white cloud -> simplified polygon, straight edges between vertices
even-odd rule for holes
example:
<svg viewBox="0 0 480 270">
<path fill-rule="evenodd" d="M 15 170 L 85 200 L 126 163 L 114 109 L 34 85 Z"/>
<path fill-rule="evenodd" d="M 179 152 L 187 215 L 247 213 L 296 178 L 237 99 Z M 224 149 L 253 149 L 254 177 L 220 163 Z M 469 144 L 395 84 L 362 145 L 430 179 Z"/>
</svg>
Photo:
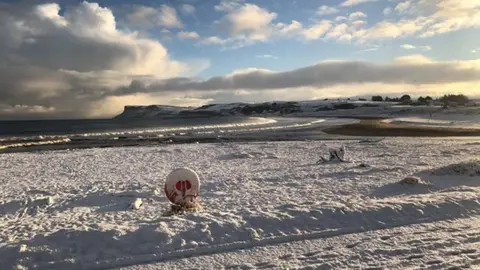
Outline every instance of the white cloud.
<svg viewBox="0 0 480 270">
<path fill-rule="evenodd" d="M 427 7 L 425 8 L 434 8 L 435 12 L 431 15 L 432 23 L 420 37 L 428 37 L 436 35 L 468 28 L 480 28 L 480 1 L 470 0 L 439 0 L 433 3 L 429 2 L 426 3 Z"/>
<path fill-rule="evenodd" d="M 182 23 L 178 17 L 175 9 L 166 5 L 162 5 L 160 8 L 159 24 L 165 27 L 176 28 L 182 28 L 183 24 Z"/>
<path fill-rule="evenodd" d="M 392 12 L 392 8 L 388 7 L 387 7 L 383 10 L 383 14 L 386 16 L 390 15 Z"/>
<path fill-rule="evenodd" d="M 353 37 L 349 32 L 349 28 L 347 24 L 343 23 L 345 24 L 339 24 L 334 27 L 326 34 L 326 38 L 331 39 L 335 39 L 339 41 L 350 41 Z"/>
<path fill-rule="evenodd" d="M 413 55 L 408 55 L 399 57 L 395 59 L 395 62 L 399 64 L 412 65 L 424 65 L 435 64 L 435 62 L 424 56 L 419 54 L 411 54 Z"/>
<path fill-rule="evenodd" d="M 172 31 L 168 30 L 170 29 L 165 29 L 165 28 L 160 31 L 160 32 L 164 34 L 168 34 L 168 35 L 172 34 Z"/>
<path fill-rule="evenodd" d="M 464 0 L 410 0 L 401 2 L 396 5 L 395 9 L 400 17 L 399 19 L 390 19 L 382 20 L 369 26 L 365 24 L 361 27 L 352 23 L 355 17 L 363 17 L 361 13 L 354 12 L 350 15 L 350 19 L 340 16 L 335 19 L 336 24 L 341 24 L 345 23 L 349 26 L 345 32 L 352 34 L 352 39 L 362 43 L 374 40 L 390 39 L 394 39 L 412 36 L 419 37 L 429 37 L 457 30 L 469 28 L 480 28 L 480 1 Z M 393 11 L 389 7 L 383 10 L 385 15 L 389 15 Z M 424 46 L 418 48 L 425 51 L 432 49 Z M 327 34 L 329 36 L 339 36 L 335 33 Z M 334 25 L 331 29 L 339 29 Z"/>
<path fill-rule="evenodd" d="M 419 48 L 424 51 L 430 51 L 432 49 L 431 46 L 420 46 Z"/>
<path fill-rule="evenodd" d="M 370 2 L 375 2 L 379 0 L 346 0 L 339 5 L 343 7 L 348 7 L 357 5 Z"/>
<path fill-rule="evenodd" d="M 182 31 L 178 33 L 177 36 L 180 39 L 196 39 L 200 38 L 199 34 L 195 32 L 192 32 Z"/>
<path fill-rule="evenodd" d="M 227 12 L 232 11 L 241 7 L 242 3 L 241 2 L 243 1 L 239 0 L 232 0 L 228 1 L 226 0 L 222 0 L 219 4 L 214 6 L 214 9 L 217 11 Z"/>
<path fill-rule="evenodd" d="M 315 40 L 320 38 L 332 27 L 332 23 L 330 21 L 326 20 L 321 20 L 323 21 L 316 22 L 315 24 L 311 25 L 303 30 L 301 33 L 306 40 Z"/>
<path fill-rule="evenodd" d="M 273 21 L 277 16 L 277 14 L 252 4 L 244 3 L 240 1 L 226 2 L 224 1 L 215 7 L 216 10 L 227 13 L 217 24 L 224 32 L 228 34 L 228 38 L 222 38 L 217 36 L 206 38 L 200 44 L 212 44 L 221 45 L 227 48 L 237 48 L 259 42 L 267 41 L 270 37 L 299 37 L 305 40 L 315 40 L 320 38 L 331 28 L 332 24 L 329 20 L 316 21 L 307 26 L 302 25 L 299 21 L 293 20 L 289 23 L 278 23 L 274 24 Z M 333 12 L 328 7 L 320 8 L 320 12 Z"/>
<path fill-rule="evenodd" d="M 152 28 L 157 26 L 161 26 L 169 28 L 182 28 L 183 26 L 182 22 L 178 17 L 175 9 L 166 5 L 163 5 L 158 8 L 137 5 L 133 7 L 132 12 L 127 15 L 127 20 L 133 25 L 146 28 Z"/>
<path fill-rule="evenodd" d="M 366 14 L 362 12 L 357 11 L 355 12 L 354 12 L 349 15 L 349 19 L 352 20 L 354 20 L 360 18 L 366 18 L 367 16 Z"/>
<path fill-rule="evenodd" d="M 328 20 L 321 20 L 316 22 L 315 22 L 306 27 L 304 27 L 301 23 L 297 21 L 293 21 L 289 24 L 280 23 L 276 25 L 277 29 L 279 35 L 284 36 L 295 36 L 308 41 L 320 39 L 332 26 L 332 22 Z"/>
<path fill-rule="evenodd" d="M 432 49 L 431 46 L 426 45 L 424 46 L 416 46 L 409 44 L 405 44 L 401 45 L 402 48 L 406 50 L 416 50 L 416 49 L 424 51 L 430 51 Z"/>
<path fill-rule="evenodd" d="M 263 54 L 265 55 L 256 55 L 255 58 L 271 59 L 278 60 L 279 58 L 279 57 L 268 54 Z"/>
<path fill-rule="evenodd" d="M 402 48 L 407 50 L 411 50 L 416 49 L 416 46 L 409 44 L 405 44 L 401 45 Z"/>
<path fill-rule="evenodd" d="M 132 12 L 126 16 L 128 20 L 131 24 L 138 26 L 145 27 L 152 27 L 156 25 L 156 23 L 155 22 L 158 16 L 158 11 L 155 9 L 150 7 L 142 6 L 134 6 Z"/>
<path fill-rule="evenodd" d="M 52 21 L 54 24 L 59 25 L 66 26 L 67 22 L 64 18 L 59 15 L 60 10 L 60 6 L 54 3 L 50 3 L 46 4 L 40 5 L 35 8 L 35 12 L 38 16 L 42 18 L 46 18 Z"/>
<path fill-rule="evenodd" d="M 137 79 L 161 79 L 180 75 L 188 69 L 185 64 L 170 60 L 166 49 L 157 41 L 119 30 L 116 25 L 115 18 L 111 10 L 94 3 L 83 2 L 62 12 L 57 4 L 44 4 L 21 9 L 14 4 L 5 4 L 0 11 L 0 31 L 2 35 L 0 42 L 0 58 L 2 62 L 0 66 L 0 106 L 26 114 L 35 110 L 51 116 L 76 117 L 89 115 L 92 103 L 101 100 L 110 95 L 113 89 Z"/>
<path fill-rule="evenodd" d="M 180 11 L 184 14 L 187 15 L 191 15 L 195 14 L 196 10 L 196 8 L 192 5 L 188 4 L 184 4 L 180 7 Z"/>
<path fill-rule="evenodd" d="M 215 6 L 215 10 L 226 13 L 221 19 L 215 22 L 215 26 L 228 36 L 224 38 L 218 36 L 214 36 L 203 39 L 199 44 L 210 45 L 221 45 L 225 47 L 222 49 L 236 49 L 253 44 L 257 42 L 266 42 L 279 28 L 271 22 L 277 17 L 277 14 L 269 11 L 254 4 L 244 3 L 240 1 L 222 1 L 220 4 Z"/>
<path fill-rule="evenodd" d="M 320 15 L 328 15 L 337 13 L 340 11 L 336 8 L 324 5 L 321 5 L 317 10 L 317 14 Z"/>
<path fill-rule="evenodd" d="M 272 20 L 276 18 L 278 14 L 259 7 L 257 5 L 245 3 L 236 5 L 230 4 L 226 4 L 226 6 L 222 6 L 219 10 L 228 12 L 219 22 L 220 28 L 226 32 L 229 36 L 247 40 L 250 41 L 266 41 L 272 33 Z"/>
<path fill-rule="evenodd" d="M 397 38 L 399 37 L 413 35 L 420 32 L 425 27 L 428 22 L 428 18 L 418 18 L 414 20 L 405 19 L 395 22 L 386 21 L 382 21 L 372 26 L 373 27 L 363 29 L 357 32 L 357 37 L 364 40 L 375 39 Z"/>
<path fill-rule="evenodd" d="M 292 20 L 290 24 L 279 23 L 276 25 L 280 34 L 285 35 L 297 34 L 302 31 L 303 27 L 303 25 L 299 22 L 295 20 Z"/>
<path fill-rule="evenodd" d="M 401 13 L 405 12 L 409 9 L 411 8 L 412 2 L 410 1 L 406 1 L 398 3 L 396 7 L 395 6 L 395 11 Z"/>
<path fill-rule="evenodd" d="M 216 36 L 209 36 L 211 37 L 207 37 L 203 39 L 201 43 L 208 45 L 213 44 L 224 44 L 225 42 L 226 41 Z"/>
<path fill-rule="evenodd" d="M 362 20 L 349 20 L 342 23 L 338 23 L 329 29 L 325 36 L 328 39 L 333 39 L 339 42 L 345 42 L 349 43 L 360 36 L 362 33 L 362 29 L 366 24 L 366 22 Z M 363 17 L 364 16 L 353 15 L 352 19 L 359 17 Z"/>
<path fill-rule="evenodd" d="M 381 47 L 377 45 L 374 45 L 370 46 L 370 47 L 363 50 L 360 52 L 367 52 L 378 51 L 380 48 Z"/>
</svg>

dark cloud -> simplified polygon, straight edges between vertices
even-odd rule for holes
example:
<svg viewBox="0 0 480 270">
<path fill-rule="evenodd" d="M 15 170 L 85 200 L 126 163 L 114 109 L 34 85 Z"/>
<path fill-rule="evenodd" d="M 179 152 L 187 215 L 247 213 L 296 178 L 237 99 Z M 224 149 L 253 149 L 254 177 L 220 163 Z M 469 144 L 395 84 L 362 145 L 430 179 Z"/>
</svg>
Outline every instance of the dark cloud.
<svg viewBox="0 0 480 270">
<path fill-rule="evenodd" d="M 417 85 L 450 83 L 480 81 L 480 69 L 471 67 L 467 68 L 456 62 L 448 63 L 428 63 L 400 62 L 389 64 L 378 64 L 366 62 L 346 62 L 326 62 L 307 67 L 285 72 L 272 72 L 257 70 L 217 77 L 202 81 L 194 80 L 187 78 L 177 78 L 158 81 L 149 85 L 139 82 L 133 82 L 127 87 L 119 88 L 115 94 L 129 94 L 137 92 L 192 91 L 190 90 L 203 91 L 234 90 L 244 89 L 249 90 L 268 90 L 303 87 L 314 87 L 321 88 L 338 85 L 347 84 L 379 83 L 390 84 L 408 84 Z"/>
<path fill-rule="evenodd" d="M 34 117 L 40 117 L 44 115 L 67 118 L 88 116 L 93 104 L 107 97 L 111 91 L 136 79 L 171 77 L 179 74 L 184 68 L 183 64 L 170 60 L 166 49 L 157 41 L 117 30 L 115 18 L 111 10 L 95 3 L 83 2 L 74 5 L 68 4 L 66 10 L 60 10 L 59 4 L 33 4 L 27 0 L 13 4 L 0 3 L 0 116 L 14 117 L 17 111 L 19 115 L 30 114 Z"/>
</svg>

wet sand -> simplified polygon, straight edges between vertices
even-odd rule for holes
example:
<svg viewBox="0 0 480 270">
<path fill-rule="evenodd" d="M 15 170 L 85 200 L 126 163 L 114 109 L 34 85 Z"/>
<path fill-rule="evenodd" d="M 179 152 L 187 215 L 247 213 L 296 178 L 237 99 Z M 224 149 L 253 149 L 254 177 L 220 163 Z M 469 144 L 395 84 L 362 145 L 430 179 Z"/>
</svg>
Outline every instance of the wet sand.
<svg viewBox="0 0 480 270">
<path fill-rule="evenodd" d="M 382 136 L 417 137 L 450 137 L 473 136 L 480 136 L 480 129 L 475 129 L 447 127 L 418 126 L 403 124 L 395 124 L 382 122 L 381 119 L 363 119 L 358 123 L 328 128 L 323 131 L 329 134 L 345 135 L 350 136 Z"/>
</svg>

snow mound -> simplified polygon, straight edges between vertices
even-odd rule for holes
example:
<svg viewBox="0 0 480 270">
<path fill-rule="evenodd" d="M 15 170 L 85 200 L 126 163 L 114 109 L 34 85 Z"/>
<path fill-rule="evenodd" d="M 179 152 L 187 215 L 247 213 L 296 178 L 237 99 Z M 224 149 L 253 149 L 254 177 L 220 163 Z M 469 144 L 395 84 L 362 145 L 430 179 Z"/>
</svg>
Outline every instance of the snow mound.
<svg viewBox="0 0 480 270">
<path fill-rule="evenodd" d="M 452 164 L 447 166 L 436 169 L 432 171 L 432 175 L 445 176 L 459 175 L 466 176 L 480 176 L 480 159 L 474 159 L 476 160 L 472 160 L 456 164 Z"/>
<path fill-rule="evenodd" d="M 423 183 L 422 182 L 421 178 L 414 176 L 407 176 L 399 182 L 400 184 L 405 185 L 403 184 L 411 185 L 415 185 L 421 183 Z"/>
</svg>

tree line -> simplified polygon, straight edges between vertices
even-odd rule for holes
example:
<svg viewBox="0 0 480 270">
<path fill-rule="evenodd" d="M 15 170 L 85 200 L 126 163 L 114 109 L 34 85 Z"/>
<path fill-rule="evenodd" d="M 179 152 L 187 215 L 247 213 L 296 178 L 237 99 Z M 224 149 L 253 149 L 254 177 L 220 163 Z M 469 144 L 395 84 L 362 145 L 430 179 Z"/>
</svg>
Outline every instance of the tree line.
<svg viewBox="0 0 480 270">
<path fill-rule="evenodd" d="M 421 96 L 415 101 L 411 99 L 411 96 L 407 94 L 400 97 L 391 98 L 387 96 L 384 98 L 378 95 L 376 96 L 372 96 L 371 100 L 378 102 L 398 102 L 402 104 L 409 105 L 429 105 L 437 101 L 443 105 L 443 106 L 456 105 L 464 106 L 472 104 L 472 100 L 471 100 L 466 96 L 462 94 L 457 95 L 451 94 L 445 95 L 439 98 L 433 99 L 432 97 L 428 96 L 425 97 Z"/>
</svg>

